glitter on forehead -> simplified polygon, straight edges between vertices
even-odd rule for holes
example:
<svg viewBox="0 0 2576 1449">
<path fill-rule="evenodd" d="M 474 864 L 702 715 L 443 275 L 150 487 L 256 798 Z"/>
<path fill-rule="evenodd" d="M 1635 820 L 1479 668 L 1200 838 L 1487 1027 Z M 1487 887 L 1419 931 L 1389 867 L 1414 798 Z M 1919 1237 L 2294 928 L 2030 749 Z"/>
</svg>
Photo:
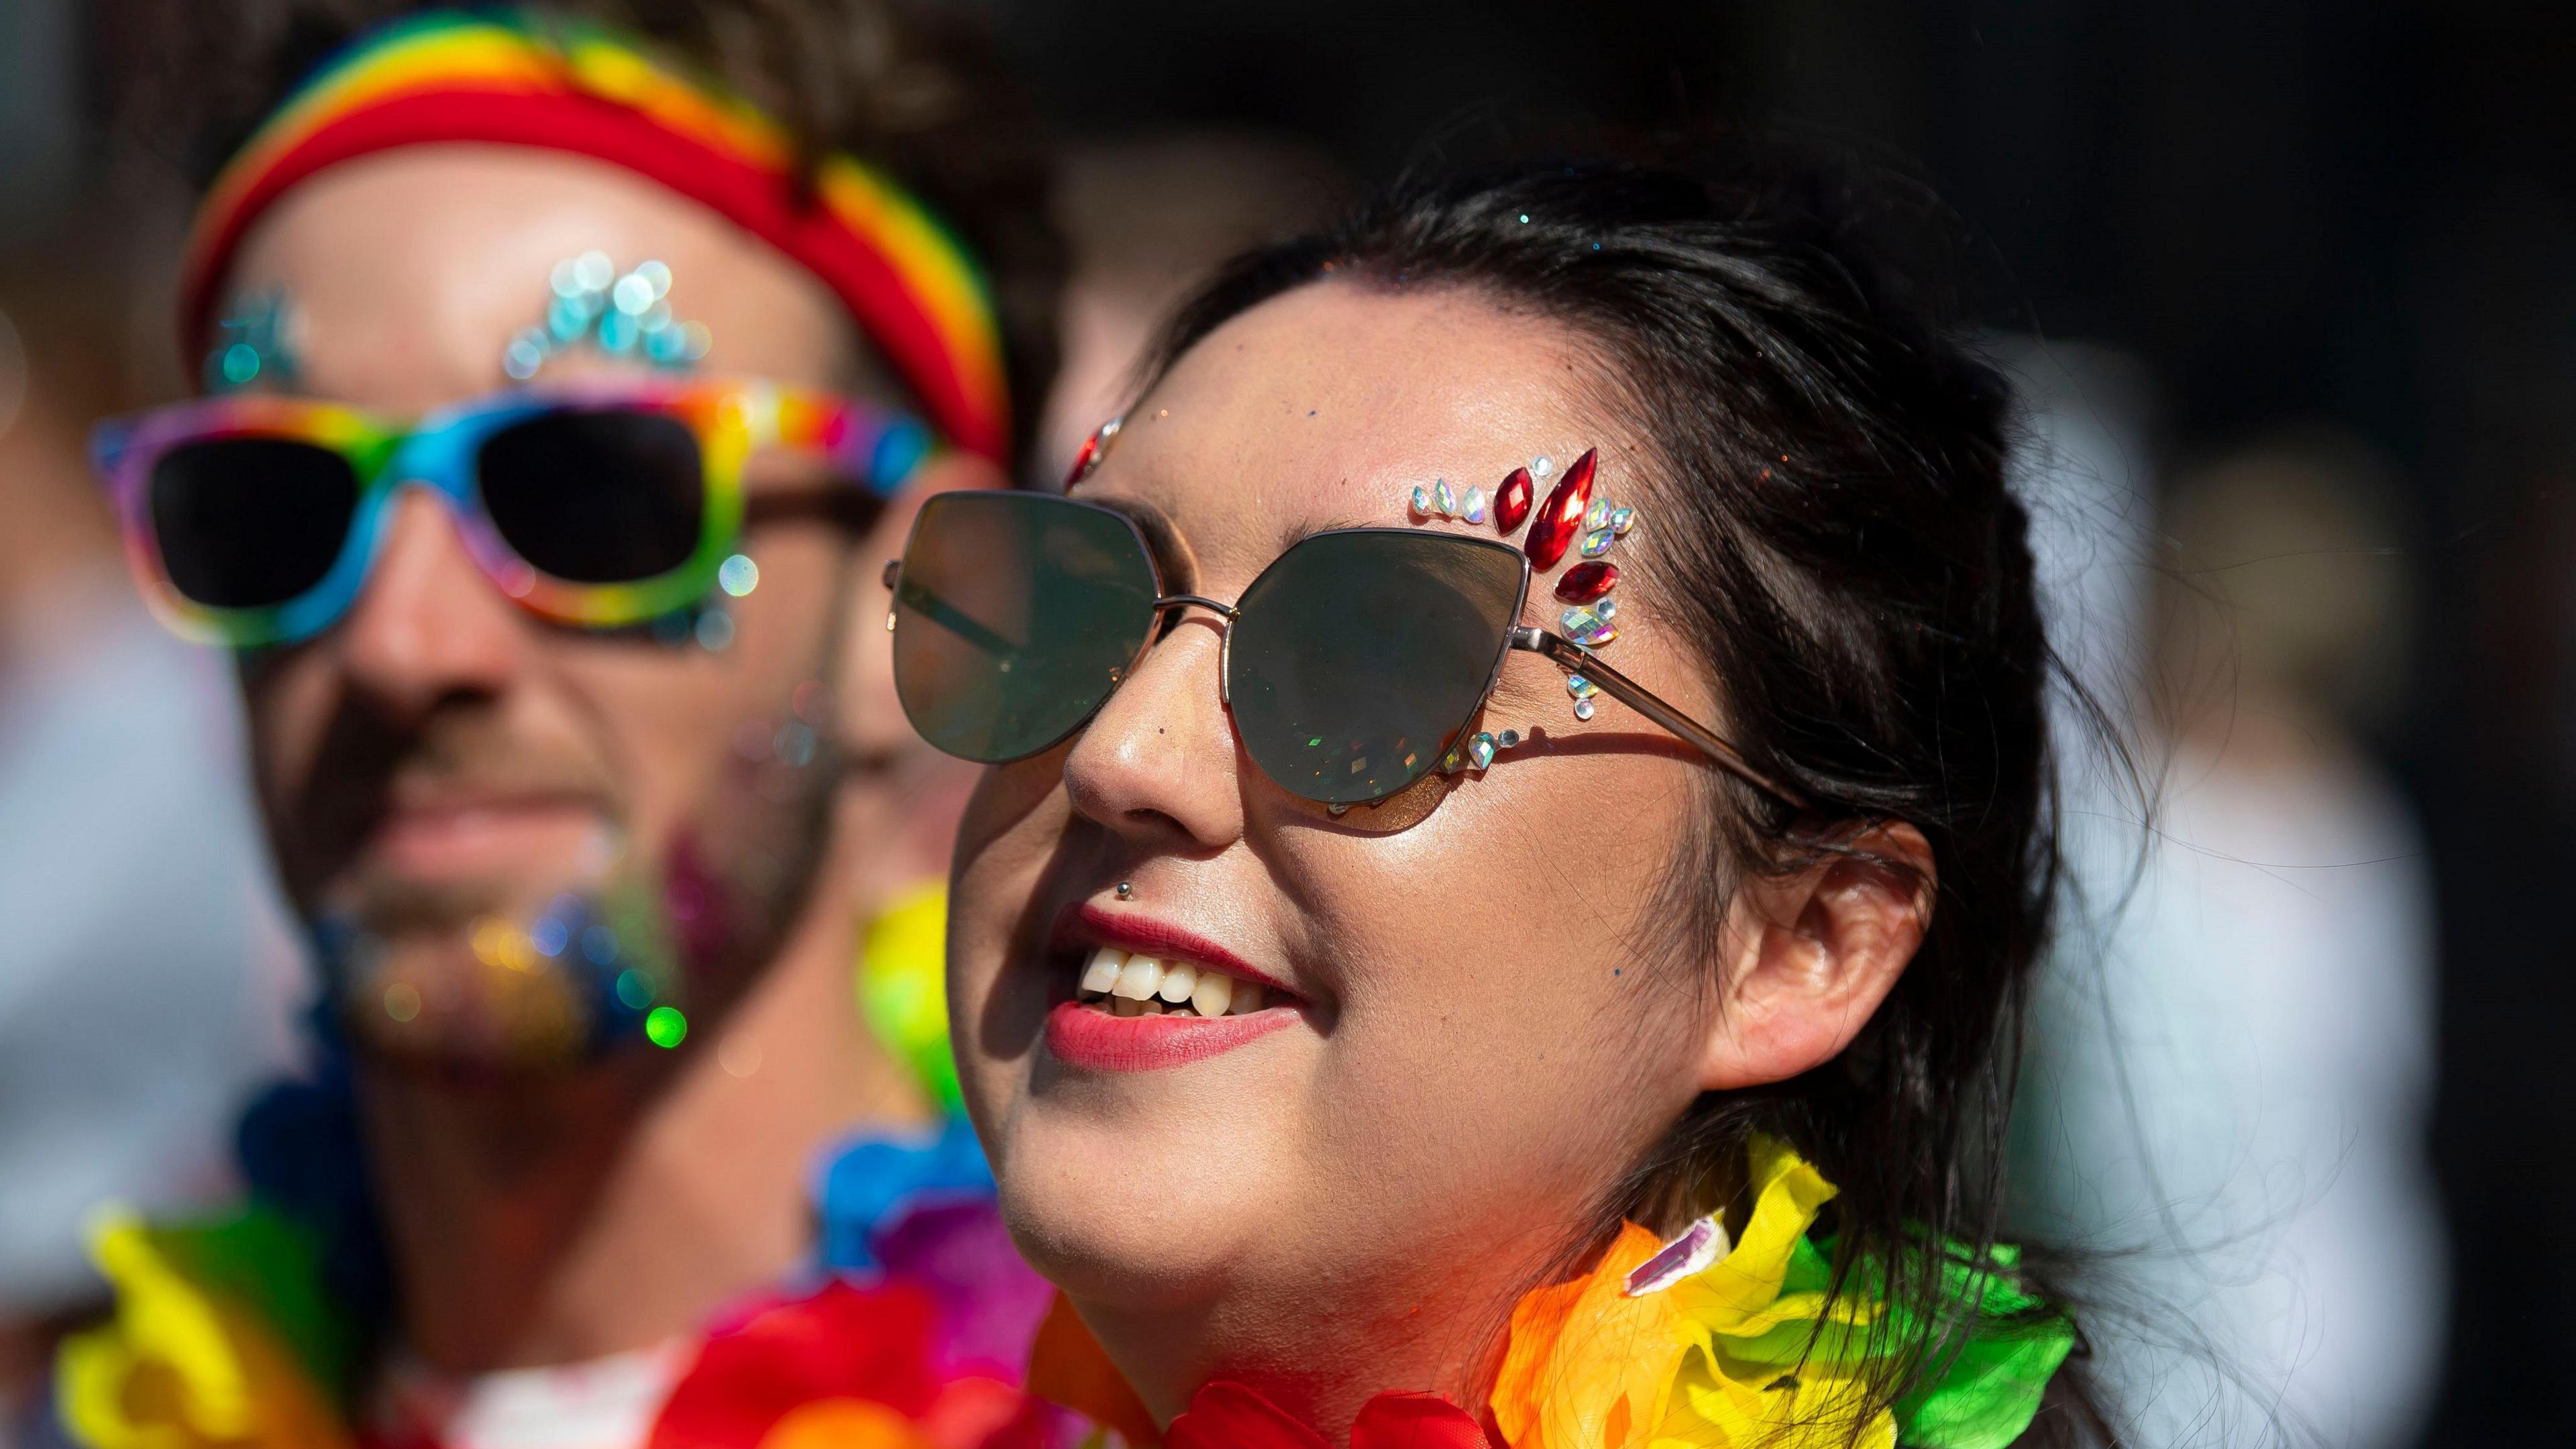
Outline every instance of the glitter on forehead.
<svg viewBox="0 0 2576 1449">
<path fill-rule="evenodd" d="M 704 359 L 711 347 L 712 335 L 703 324 L 677 320 L 667 299 L 673 278 L 668 265 L 649 258 L 621 276 L 606 253 L 595 250 L 557 262 L 548 274 L 549 294 L 542 322 L 517 332 L 503 349 L 503 372 L 515 381 L 529 381 L 559 352 L 585 346 L 611 357 L 636 359 L 664 371 L 687 371 Z"/>
<path fill-rule="evenodd" d="M 262 289 L 237 295 L 217 325 L 215 336 L 202 365 L 201 386 L 209 394 L 237 392 L 256 386 L 290 390 L 301 381 L 300 361 L 290 336 L 297 318 L 290 297 L 280 289 Z"/>
</svg>

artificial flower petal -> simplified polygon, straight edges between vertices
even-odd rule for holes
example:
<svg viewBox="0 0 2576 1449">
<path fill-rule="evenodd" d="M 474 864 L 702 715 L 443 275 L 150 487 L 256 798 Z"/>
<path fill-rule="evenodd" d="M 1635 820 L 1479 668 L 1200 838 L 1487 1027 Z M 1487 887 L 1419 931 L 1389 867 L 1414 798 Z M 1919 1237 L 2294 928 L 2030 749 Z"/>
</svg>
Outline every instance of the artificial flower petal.
<svg viewBox="0 0 2576 1449">
<path fill-rule="evenodd" d="M 164 1234 L 128 1212 L 110 1212 L 92 1229 L 92 1254 L 117 1294 L 116 1315 L 109 1323 L 66 1340 L 58 1355 L 56 1387 L 63 1423 L 75 1441 L 96 1449 L 186 1449 L 248 1442 L 270 1449 L 345 1449 L 352 1437 L 290 1346 L 262 1327 L 260 1318 L 192 1268 L 178 1248 L 187 1230 Z"/>
<path fill-rule="evenodd" d="M 759 1441 L 755 1449 L 935 1449 L 907 1417 L 881 1404 L 862 1400 L 826 1399 L 801 1404 L 780 1418 Z"/>
<path fill-rule="evenodd" d="M 1351 1449 L 1495 1449 L 1483 1429 L 1472 1416 L 1446 1398 L 1433 1394 L 1390 1392 L 1374 1396 L 1357 1414 L 1350 1437 Z"/>
<path fill-rule="evenodd" d="M 1173 1421 L 1163 1436 L 1164 1449 L 1332 1449 L 1322 1436 L 1254 1390 L 1231 1380 L 1216 1380 L 1198 1390 L 1187 1409 Z"/>
<path fill-rule="evenodd" d="M 1752 1203 L 1740 1240 L 1694 1272 L 1675 1275 L 1672 1257 L 1697 1258 L 1691 1233 L 1662 1248 L 1644 1229 L 1628 1224 L 1592 1274 L 1525 1296 L 1515 1313 L 1492 1403 L 1496 1425 L 1514 1449 L 1703 1449 L 1760 1445 L 1770 1449 L 1916 1449 L 2005 1449 L 2027 1428 L 2075 1337 L 2070 1322 L 2017 1284 L 2015 1250 L 1998 1246 L 1979 1264 L 1957 1245 L 1922 1246 L 1942 1253 L 1941 1326 L 1924 1326 L 1884 1296 L 1884 1265 L 1862 1260 L 1836 1296 L 1830 1239 L 1820 1245 L 1808 1232 L 1834 1186 L 1780 1142 L 1758 1137 L 1750 1144 Z M 1920 1351 L 1942 1366 L 1937 1378 L 1890 1408 L 1878 1400 L 1893 1368 L 1888 1355 Z M 1632 1282 L 1651 1290 L 1631 1297 Z"/>
<path fill-rule="evenodd" d="M 807 1297 L 766 1301 L 709 1338 L 663 1408 L 649 1438 L 649 1449 L 755 1449 L 792 1414 L 818 1401 L 861 1401 L 882 1406 L 905 1419 L 916 1419 L 932 1406 L 940 1389 L 930 1359 L 937 1314 L 931 1293 L 907 1283 L 865 1289 L 835 1278 Z"/>
<path fill-rule="evenodd" d="M 1624 1290 L 1628 1275 L 1661 1250 L 1655 1234 L 1628 1223 L 1591 1275 L 1527 1294 L 1513 1311 L 1505 1357 L 1489 1402 L 1504 1440 L 1518 1449 L 1593 1449 L 1629 1444 L 1633 1435 L 1660 1422 L 1683 1353 L 1669 1296 L 1629 1297 Z"/>
<path fill-rule="evenodd" d="M 1026 1376 L 1026 1392 L 1113 1430 L 1133 1449 L 1147 1449 L 1162 1442 L 1162 1430 L 1066 1299 L 1059 1292 L 1037 1332 Z"/>
</svg>

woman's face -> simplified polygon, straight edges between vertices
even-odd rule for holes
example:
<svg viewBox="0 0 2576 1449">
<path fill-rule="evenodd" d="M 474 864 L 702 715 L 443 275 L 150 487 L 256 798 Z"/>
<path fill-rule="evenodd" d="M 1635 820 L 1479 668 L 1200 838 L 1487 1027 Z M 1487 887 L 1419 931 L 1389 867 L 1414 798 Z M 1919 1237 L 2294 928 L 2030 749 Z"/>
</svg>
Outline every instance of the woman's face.
<svg viewBox="0 0 2576 1449">
<path fill-rule="evenodd" d="M 1085 730 L 1060 748 L 987 773 L 960 838 L 951 955 L 961 1074 L 1020 1246 L 1064 1288 L 1158 1414 L 1216 1373 L 1264 1385 L 1293 1410 L 1343 1363 L 1366 1360 L 1388 1385 L 1466 1389 L 1420 1375 L 1453 1373 L 1536 1270 L 1586 1222 L 1608 1184 L 1673 1123 L 1695 1094 L 1713 994 L 1700 989 L 1702 965 L 1674 959 L 1660 905 L 1668 867 L 1688 840 L 1703 767 L 1682 744 L 1604 697 L 1590 722 L 1575 721 L 1560 670 L 1515 651 L 1477 729 L 1539 732 L 1480 776 L 1450 777 L 1402 805 L 1331 816 L 1264 777 L 1240 750 L 1219 697 L 1219 623 L 1196 610 L 1179 618 Z M 1436 477 L 1493 488 L 1515 466 L 1600 448 L 1596 495 L 1643 504 L 1638 543 L 1612 555 L 1629 575 L 1612 662 L 1696 718 L 1720 718 L 1712 686 L 1657 617 L 1643 542 L 1655 525 L 1638 439 L 1596 403 L 1603 367 L 1568 333 L 1451 288 L 1405 294 L 1337 280 L 1296 290 L 1237 318 L 1196 347 L 1130 415 L 1112 453 L 1074 495 L 1160 514 L 1187 557 L 1165 560 L 1165 588 L 1231 601 L 1290 544 L 1311 531 L 1358 525 L 1438 528 L 1495 538 L 1494 524 L 1409 520 L 1409 489 Z M 1096 1018 L 1075 1042 L 1060 1020 L 1097 945 L 1235 969 L 1273 983 L 1262 1030 L 1229 1030 L 1215 1052 L 1125 1051 Z M 1533 580 L 1522 622 L 1554 625 L 1559 566 Z"/>
</svg>

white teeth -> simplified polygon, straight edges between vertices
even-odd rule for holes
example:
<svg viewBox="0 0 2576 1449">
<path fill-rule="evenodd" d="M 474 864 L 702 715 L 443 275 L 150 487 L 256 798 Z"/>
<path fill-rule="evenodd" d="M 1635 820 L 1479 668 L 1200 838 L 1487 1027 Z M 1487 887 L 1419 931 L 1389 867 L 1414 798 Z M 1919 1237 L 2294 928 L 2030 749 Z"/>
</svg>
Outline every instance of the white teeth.
<svg viewBox="0 0 2576 1449">
<path fill-rule="evenodd" d="M 1234 979 L 1214 971 L 1199 972 L 1190 996 L 1192 1003 L 1199 1016 L 1213 1018 L 1226 1014 L 1235 986 Z"/>
<path fill-rule="evenodd" d="M 1260 984 L 1235 978 L 1194 962 L 1174 960 L 1168 963 L 1152 956 L 1096 946 L 1081 968 L 1077 997 L 1120 1016 L 1159 1015 L 1169 1012 L 1193 1012 L 1204 1019 L 1256 1012 L 1265 1008 L 1268 994 Z"/>
<path fill-rule="evenodd" d="M 1080 990 L 1085 995 L 1104 995 L 1110 993 L 1116 985 L 1127 957 L 1126 952 L 1104 946 L 1096 949 L 1081 977 Z"/>
<path fill-rule="evenodd" d="M 1115 996 L 1141 1002 L 1154 996 L 1163 974 L 1163 966 L 1154 958 L 1140 954 L 1129 956 L 1123 965 L 1112 991 Z"/>
</svg>

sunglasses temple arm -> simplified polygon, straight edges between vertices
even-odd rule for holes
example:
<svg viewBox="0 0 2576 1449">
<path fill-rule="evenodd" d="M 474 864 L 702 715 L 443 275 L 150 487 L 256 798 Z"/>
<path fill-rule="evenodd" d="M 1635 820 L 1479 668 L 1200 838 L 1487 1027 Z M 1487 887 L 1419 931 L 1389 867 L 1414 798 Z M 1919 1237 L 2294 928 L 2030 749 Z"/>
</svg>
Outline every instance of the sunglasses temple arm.
<svg viewBox="0 0 2576 1449">
<path fill-rule="evenodd" d="M 1775 799 L 1802 811 L 1810 807 L 1802 795 L 1771 780 L 1744 760 L 1740 753 L 1720 736 L 1600 660 L 1596 654 L 1556 634 L 1527 625 L 1512 630 L 1511 647 L 1540 654 L 1571 675 L 1579 675 L 1597 685 L 1605 693 L 1702 751 L 1717 765 Z"/>
</svg>

